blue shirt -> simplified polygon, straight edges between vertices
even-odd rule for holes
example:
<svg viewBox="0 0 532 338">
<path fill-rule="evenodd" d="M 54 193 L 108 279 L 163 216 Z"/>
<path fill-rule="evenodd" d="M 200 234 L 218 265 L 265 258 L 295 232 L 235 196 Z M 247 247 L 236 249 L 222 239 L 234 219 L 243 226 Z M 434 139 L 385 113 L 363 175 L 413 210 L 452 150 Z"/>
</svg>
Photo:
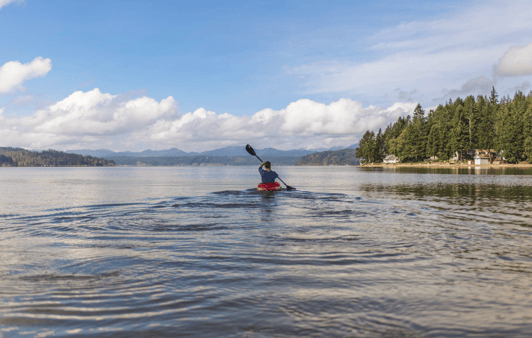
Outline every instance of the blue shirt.
<svg viewBox="0 0 532 338">
<path fill-rule="evenodd" d="M 259 167 L 259 172 L 261 176 L 262 182 L 263 183 L 274 183 L 276 178 L 278 177 L 278 174 L 274 171 L 268 171 L 264 169 L 261 167 Z"/>
</svg>

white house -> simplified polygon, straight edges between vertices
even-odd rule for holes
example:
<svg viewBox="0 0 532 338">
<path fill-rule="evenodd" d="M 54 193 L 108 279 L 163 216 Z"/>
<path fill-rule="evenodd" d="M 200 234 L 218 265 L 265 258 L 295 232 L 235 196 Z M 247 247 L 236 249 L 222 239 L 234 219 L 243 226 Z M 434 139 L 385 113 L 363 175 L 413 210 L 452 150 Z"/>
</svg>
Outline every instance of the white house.
<svg viewBox="0 0 532 338">
<path fill-rule="evenodd" d="M 490 164 L 490 160 L 489 155 L 483 154 L 478 154 L 478 155 L 474 157 L 475 161 L 475 165 L 477 165 Z"/>
<path fill-rule="evenodd" d="M 392 154 L 393 155 L 389 155 L 384 158 L 383 162 L 387 164 L 390 163 L 399 163 L 400 161 L 400 159 L 394 155 Z"/>
</svg>

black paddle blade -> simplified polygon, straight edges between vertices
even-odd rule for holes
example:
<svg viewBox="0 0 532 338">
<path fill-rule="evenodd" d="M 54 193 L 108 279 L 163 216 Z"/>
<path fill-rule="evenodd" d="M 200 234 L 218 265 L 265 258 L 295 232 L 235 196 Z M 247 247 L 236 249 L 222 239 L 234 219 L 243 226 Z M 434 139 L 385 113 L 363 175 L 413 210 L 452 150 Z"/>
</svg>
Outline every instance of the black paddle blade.
<svg viewBox="0 0 532 338">
<path fill-rule="evenodd" d="M 278 177 L 281 182 L 285 185 L 287 190 L 289 191 L 290 190 L 294 190 L 296 189 L 292 187 L 287 185 L 280 177 Z"/>
<path fill-rule="evenodd" d="M 248 144 L 247 146 L 246 144 L 246 151 L 251 155 L 256 156 L 256 154 L 253 148 Z"/>
</svg>

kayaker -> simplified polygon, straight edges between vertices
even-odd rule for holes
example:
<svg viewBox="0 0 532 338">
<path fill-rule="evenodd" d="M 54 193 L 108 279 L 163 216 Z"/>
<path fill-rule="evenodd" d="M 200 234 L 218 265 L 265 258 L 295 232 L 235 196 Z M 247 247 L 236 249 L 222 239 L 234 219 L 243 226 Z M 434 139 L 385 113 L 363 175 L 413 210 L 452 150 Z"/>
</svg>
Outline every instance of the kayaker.
<svg viewBox="0 0 532 338">
<path fill-rule="evenodd" d="M 264 162 L 263 161 L 259 168 L 259 172 L 261 176 L 262 182 L 262 184 L 269 183 L 275 183 L 275 179 L 278 178 L 278 174 L 274 171 L 271 170 L 271 163 L 268 161 Z M 264 166 L 265 169 L 261 168 Z"/>
</svg>

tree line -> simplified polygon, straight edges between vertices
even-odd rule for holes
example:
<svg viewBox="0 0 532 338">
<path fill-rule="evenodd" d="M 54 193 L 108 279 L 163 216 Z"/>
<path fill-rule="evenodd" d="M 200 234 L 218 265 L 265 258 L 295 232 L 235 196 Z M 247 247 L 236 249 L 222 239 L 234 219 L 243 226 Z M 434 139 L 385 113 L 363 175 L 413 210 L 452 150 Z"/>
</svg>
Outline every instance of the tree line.
<svg viewBox="0 0 532 338">
<path fill-rule="evenodd" d="M 110 166 L 115 165 L 115 162 L 95 157 L 66 153 L 54 150 L 48 150 L 40 152 L 36 151 L 31 151 L 20 148 L 0 147 L 0 166 Z"/>
<path fill-rule="evenodd" d="M 369 162 L 382 162 L 386 155 L 392 154 L 400 158 L 402 162 L 417 162 L 436 157 L 440 160 L 448 160 L 458 155 L 459 161 L 470 157 L 473 149 L 494 149 L 497 153 L 501 151 L 507 162 L 511 163 L 526 160 L 532 163 L 532 90 L 526 97 L 521 91 L 517 91 L 511 100 L 509 96 L 499 99 L 497 93 L 493 87 L 490 96 L 469 96 L 464 99 L 458 98 L 453 102 L 452 100 L 440 105 L 425 116 L 425 112 L 419 103 L 415 109 L 412 116 L 401 117 L 394 123 L 389 124 L 384 132 L 380 129 L 377 133 L 367 130 L 359 142 L 359 146 L 356 150 L 357 157 Z"/>
</svg>

